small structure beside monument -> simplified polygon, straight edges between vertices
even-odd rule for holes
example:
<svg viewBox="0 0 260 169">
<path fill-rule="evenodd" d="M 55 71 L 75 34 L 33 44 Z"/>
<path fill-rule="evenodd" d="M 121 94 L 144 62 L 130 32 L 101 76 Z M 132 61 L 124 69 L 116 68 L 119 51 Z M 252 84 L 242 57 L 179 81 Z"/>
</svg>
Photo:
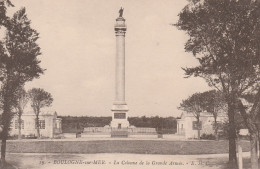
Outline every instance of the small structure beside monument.
<svg viewBox="0 0 260 169">
<path fill-rule="evenodd" d="M 53 138 L 57 135 L 63 134 L 62 133 L 62 119 L 57 117 L 57 113 L 55 112 L 44 112 L 39 115 L 39 117 L 40 133 L 41 137 L 49 138 Z M 21 133 L 25 138 L 28 137 L 36 137 L 37 133 L 35 119 L 35 113 L 33 112 L 25 112 L 21 117 L 22 121 L 21 126 Z M 13 121 L 12 119 L 10 134 L 12 136 L 18 135 L 19 131 L 18 128 L 18 116 L 14 116 Z"/>
<path fill-rule="evenodd" d="M 192 113 L 189 113 L 183 112 L 180 119 L 177 119 L 177 134 L 185 136 L 186 139 L 193 139 L 193 138 L 197 139 L 198 137 L 198 130 L 200 127 L 200 134 L 214 134 L 214 127 L 213 129 L 214 118 L 212 114 L 207 112 L 205 112 L 201 113 L 200 118 L 200 125 L 197 125 L 197 120 Z M 227 115 L 225 114 L 219 114 L 217 118 L 217 122 L 220 123 L 226 122 L 224 121 L 227 120 Z"/>
</svg>

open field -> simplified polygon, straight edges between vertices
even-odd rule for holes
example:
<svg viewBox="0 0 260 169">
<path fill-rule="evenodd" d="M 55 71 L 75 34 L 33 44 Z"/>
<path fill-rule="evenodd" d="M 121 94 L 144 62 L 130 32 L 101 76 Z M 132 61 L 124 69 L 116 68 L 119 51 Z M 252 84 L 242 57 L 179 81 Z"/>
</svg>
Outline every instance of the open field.
<svg viewBox="0 0 260 169">
<path fill-rule="evenodd" d="M 44 140 L 37 140 L 7 141 L 7 152 L 12 153 L 78 153 L 82 154 L 105 153 L 124 153 L 147 154 L 154 154 L 177 155 L 182 155 L 205 154 L 219 154 L 228 153 L 228 141 L 179 141 L 157 140 L 126 140 L 123 139 L 119 140 L 101 140 L 79 141 L 74 141 L 58 140 L 52 141 Z M 249 152 L 250 148 L 249 142 L 245 141 L 241 141 L 240 143 L 244 152 Z"/>
</svg>

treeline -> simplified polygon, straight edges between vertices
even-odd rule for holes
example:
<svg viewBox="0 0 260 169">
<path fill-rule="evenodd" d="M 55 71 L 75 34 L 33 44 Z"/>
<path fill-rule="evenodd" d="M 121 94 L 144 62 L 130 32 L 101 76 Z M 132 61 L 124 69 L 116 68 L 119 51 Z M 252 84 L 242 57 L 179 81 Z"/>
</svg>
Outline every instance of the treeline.
<svg viewBox="0 0 260 169">
<path fill-rule="evenodd" d="M 150 117 L 143 116 L 141 117 L 129 117 L 128 119 L 130 124 L 135 126 L 136 127 L 146 127 L 160 129 L 175 129 L 178 127 L 176 127 L 177 125 L 176 118 L 172 117 L 158 117 L 160 116 Z"/>
<path fill-rule="evenodd" d="M 64 133 L 70 133 L 83 132 L 84 128 L 89 127 L 103 127 L 110 124 L 112 117 L 100 117 L 80 116 L 81 117 L 73 116 L 58 116 L 63 119 L 62 120 L 62 129 Z M 158 117 L 160 116 L 150 117 L 143 116 L 141 117 L 130 117 L 128 118 L 130 125 L 132 125 L 136 127 L 141 127 L 156 128 L 156 130 L 160 130 L 165 132 L 163 133 L 175 133 L 176 131 L 177 125 L 176 118 L 172 117 Z"/>
<path fill-rule="evenodd" d="M 77 117 L 79 116 L 59 116 L 59 118 L 62 118 L 62 131 L 65 133 L 70 133 L 83 132 L 84 128 L 89 127 L 104 127 L 105 125 L 109 125 L 112 119 L 112 117 L 97 117 L 83 116 Z"/>
</svg>

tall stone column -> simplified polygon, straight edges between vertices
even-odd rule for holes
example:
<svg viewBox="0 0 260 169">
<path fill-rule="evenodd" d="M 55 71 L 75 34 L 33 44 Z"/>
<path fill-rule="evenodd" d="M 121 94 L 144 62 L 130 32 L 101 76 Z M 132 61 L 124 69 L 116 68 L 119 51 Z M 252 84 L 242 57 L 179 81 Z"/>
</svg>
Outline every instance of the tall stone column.
<svg viewBox="0 0 260 169">
<path fill-rule="evenodd" d="M 125 128 L 129 126 L 129 123 L 127 119 L 128 117 L 127 115 L 128 109 L 127 105 L 125 101 L 125 35 L 127 28 L 126 29 L 125 19 L 121 16 L 120 16 L 116 19 L 116 23 L 114 29 L 115 29 L 116 39 L 116 49 L 115 68 L 116 66 L 115 73 L 115 100 L 112 107 L 112 116 L 111 127 L 116 128 Z"/>
</svg>

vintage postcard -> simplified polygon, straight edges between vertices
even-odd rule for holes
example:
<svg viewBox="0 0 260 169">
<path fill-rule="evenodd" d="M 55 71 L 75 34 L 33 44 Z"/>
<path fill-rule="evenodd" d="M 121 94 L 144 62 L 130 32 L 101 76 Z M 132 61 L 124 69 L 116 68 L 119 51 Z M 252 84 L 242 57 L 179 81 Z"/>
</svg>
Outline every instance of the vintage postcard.
<svg viewBox="0 0 260 169">
<path fill-rule="evenodd" d="M 258 151 L 258 105 L 259 76 L 259 37 L 260 31 L 259 2 L 252 0 L 245 1 L 221 0 L 113 0 L 109 1 L 103 0 L 96 1 L 92 0 L 0 0 L 0 25 L 1 29 L 0 52 L 1 118 L 1 167 L 5 169 L 58 169 L 103 168 L 120 169 L 125 168 L 158 169 L 228 169 L 257 167 Z"/>
</svg>

